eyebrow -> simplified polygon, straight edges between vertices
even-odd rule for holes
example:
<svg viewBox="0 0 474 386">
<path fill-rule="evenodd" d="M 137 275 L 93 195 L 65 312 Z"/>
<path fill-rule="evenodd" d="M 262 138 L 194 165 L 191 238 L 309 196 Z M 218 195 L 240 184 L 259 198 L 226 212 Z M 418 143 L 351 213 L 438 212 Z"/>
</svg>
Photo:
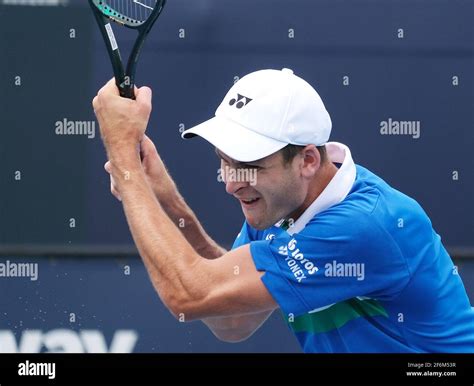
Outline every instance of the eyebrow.
<svg viewBox="0 0 474 386">
<path fill-rule="evenodd" d="M 258 165 L 253 162 L 242 162 L 234 160 L 233 159 L 223 155 L 224 154 L 220 152 L 219 149 L 215 148 L 215 152 L 219 158 L 229 163 L 233 163 L 236 164 L 237 167 L 243 168 L 247 168 L 254 167 L 252 168 L 259 167 L 263 167 L 260 165 Z M 254 161 L 257 162 L 259 161 Z"/>
</svg>

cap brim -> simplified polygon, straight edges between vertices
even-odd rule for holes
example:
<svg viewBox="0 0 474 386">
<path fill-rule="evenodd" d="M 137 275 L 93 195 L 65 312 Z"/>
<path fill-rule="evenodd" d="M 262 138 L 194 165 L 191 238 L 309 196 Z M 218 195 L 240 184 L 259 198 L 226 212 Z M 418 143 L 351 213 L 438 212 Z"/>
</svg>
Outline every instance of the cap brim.
<svg viewBox="0 0 474 386">
<path fill-rule="evenodd" d="M 197 136 L 202 137 L 228 156 L 237 161 L 242 162 L 249 162 L 264 158 L 276 152 L 288 144 L 283 142 L 264 136 L 246 128 L 230 120 L 220 117 L 215 117 L 183 132 L 181 138 L 188 139 Z"/>
</svg>

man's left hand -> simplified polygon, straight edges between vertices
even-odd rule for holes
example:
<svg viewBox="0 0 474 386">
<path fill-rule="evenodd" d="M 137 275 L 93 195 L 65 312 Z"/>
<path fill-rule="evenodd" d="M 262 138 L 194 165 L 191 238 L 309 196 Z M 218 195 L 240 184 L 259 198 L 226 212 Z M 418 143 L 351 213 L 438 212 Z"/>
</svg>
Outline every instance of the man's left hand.
<svg viewBox="0 0 474 386">
<path fill-rule="evenodd" d="M 101 135 L 105 146 L 108 153 L 113 153 L 119 151 L 137 151 L 145 133 L 152 108 L 152 90 L 147 87 L 135 88 L 136 100 L 127 99 L 120 96 L 118 88 L 116 87 L 115 80 L 111 79 L 98 93 L 93 102 L 93 107 L 99 123 Z"/>
</svg>

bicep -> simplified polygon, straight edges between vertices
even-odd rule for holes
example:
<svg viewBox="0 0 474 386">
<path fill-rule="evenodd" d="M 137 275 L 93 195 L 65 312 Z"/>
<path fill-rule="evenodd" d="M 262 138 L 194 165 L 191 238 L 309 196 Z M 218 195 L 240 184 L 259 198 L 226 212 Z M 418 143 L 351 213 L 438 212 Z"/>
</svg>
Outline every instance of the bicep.
<svg viewBox="0 0 474 386">
<path fill-rule="evenodd" d="M 264 273 L 257 271 L 251 255 L 250 245 L 247 244 L 226 253 L 220 258 L 213 260 L 200 260 L 200 277 L 206 281 L 206 296 L 196 305 L 195 316 L 200 319 L 207 317 L 218 316 L 222 317 L 249 314 L 272 310 L 279 307 L 263 283 L 261 278 Z"/>
</svg>

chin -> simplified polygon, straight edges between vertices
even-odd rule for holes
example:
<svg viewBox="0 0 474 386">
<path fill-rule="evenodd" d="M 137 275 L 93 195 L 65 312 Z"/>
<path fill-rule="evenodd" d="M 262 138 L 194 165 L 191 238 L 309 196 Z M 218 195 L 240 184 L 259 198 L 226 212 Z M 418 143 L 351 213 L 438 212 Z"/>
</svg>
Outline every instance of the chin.
<svg viewBox="0 0 474 386">
<path fill-rule="evenodd" d="M 250 218 L 246 218 L 247 223 L 253 228 L 261 231 L 269 228 L 276 223 L 276 221 L 272 222 L 267 221 L 265 222 L 259 221 L 255 221 L 255 219 Z"/>
</svg>

